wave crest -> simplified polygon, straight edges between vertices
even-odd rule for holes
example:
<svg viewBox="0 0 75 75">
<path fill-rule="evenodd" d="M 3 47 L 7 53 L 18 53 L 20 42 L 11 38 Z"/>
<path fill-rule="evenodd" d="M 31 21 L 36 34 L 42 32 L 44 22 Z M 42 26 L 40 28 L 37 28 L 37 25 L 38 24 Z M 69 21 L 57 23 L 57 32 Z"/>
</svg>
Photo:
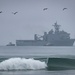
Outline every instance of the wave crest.
<svg viewBox="0 0 75 75">
<path fill-rule="evenodd" d="M 30 70 L 43 69 L 47 67 L 46 63 L 44 62 L 38 61 L 40 60 L 36 60 L 29 58 L 31 59 L 21 58 L 9 58 L 11 59 L 4 60 L 4 61 L 0 63 L 0 70 Z"/>
</svg>

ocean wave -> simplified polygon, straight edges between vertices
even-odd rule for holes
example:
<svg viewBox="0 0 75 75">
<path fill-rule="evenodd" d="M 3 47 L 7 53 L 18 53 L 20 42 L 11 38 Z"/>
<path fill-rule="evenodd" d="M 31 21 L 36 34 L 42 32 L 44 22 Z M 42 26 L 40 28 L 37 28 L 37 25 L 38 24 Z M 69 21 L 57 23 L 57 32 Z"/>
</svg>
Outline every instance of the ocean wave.
<svg viewBox="0 0 75 75">
<path fill-rule="evenodd" d="M 0 63 L 0 70 L 8 71 L 9 70 L 31 70 L 44 69 L 47 67 L 46 63 L 39 60 L 35 60 L 32 58 L 27 59 L 25 58 L 9 58 L 11 59 L 7 59 L 1 62 Z"/>
<path fill-rule="evenodd" d="M 75 69 L 75 59 L 67 58 L 48 58 L 47 67 L 48 65 L 47 69 L 50 70 L 62 70 Z"/>
</svg>

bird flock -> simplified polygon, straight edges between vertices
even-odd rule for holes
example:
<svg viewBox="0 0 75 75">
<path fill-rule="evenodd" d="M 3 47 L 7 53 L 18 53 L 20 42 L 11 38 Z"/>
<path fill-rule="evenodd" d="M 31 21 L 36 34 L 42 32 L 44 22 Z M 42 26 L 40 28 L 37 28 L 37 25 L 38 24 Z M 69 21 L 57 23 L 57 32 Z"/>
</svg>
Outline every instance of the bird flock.
<svg viewBox="0 0 75 75">
<path fill-rule="evenodd" d="M 44 8 L 43 11 L 47 10 L 49 8 Z M 63 11 L 67 9 L 68 8 L 63 8 Z"/>
<path fill-rule="evenodd" d="M 13 15 L 14 13 L 14 15 L 18 13 L 19 12 L 12 12 Z M 3 13 L 1 10 L 0 13 Z"/>
<path fill-rule="evenodd" d="M 16 15 L 18 12 L 12 12 L 12 14 Z M 43 11 L 45 11 L 49 8 L 44 8 Z M 68 8 L 63 8 L 63 11 L 67 9 Z M 4 12 L 0 11 L 0 14 Z"/>
</svg>

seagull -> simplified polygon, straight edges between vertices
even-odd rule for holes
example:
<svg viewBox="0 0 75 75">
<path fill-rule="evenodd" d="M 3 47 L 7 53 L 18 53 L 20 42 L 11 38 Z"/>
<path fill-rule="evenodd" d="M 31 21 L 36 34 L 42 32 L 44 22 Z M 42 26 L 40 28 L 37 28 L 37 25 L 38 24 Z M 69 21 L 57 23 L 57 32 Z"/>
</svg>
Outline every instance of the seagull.
<svg viewBox="0 0 75 75">
<path fill-rule="evenodd" d="M 63 11 L 66 9 L 68 8 L 63 8 Z"/>
<path fill-rule="evenodd" d="M 1 11 L 0 11 L 1 14 L 3 12 Z"/>
<path fill-rule="evenodd" d="M 12 12 L 14 15 L 18 13 L 19 12 Z"/>
<path fill-rule="evenodd" d="M 45 8 L 42 10 L 47 10 L 49 8 Z"/>
</svg>

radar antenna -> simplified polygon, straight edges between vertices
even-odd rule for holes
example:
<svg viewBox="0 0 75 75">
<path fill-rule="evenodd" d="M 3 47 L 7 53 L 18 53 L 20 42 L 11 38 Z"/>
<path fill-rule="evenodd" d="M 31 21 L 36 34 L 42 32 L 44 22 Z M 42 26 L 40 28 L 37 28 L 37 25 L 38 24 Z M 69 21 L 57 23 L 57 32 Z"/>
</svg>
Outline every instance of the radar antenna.
<svg viewBox="0 0 75 75">
<path fill-rule="evenodd" d="M 58 25 L 57 22 L 53 25 L 55 29 L 55 32 L 59 32 L 60 26 L 62 25 Z"/>
</svg>

